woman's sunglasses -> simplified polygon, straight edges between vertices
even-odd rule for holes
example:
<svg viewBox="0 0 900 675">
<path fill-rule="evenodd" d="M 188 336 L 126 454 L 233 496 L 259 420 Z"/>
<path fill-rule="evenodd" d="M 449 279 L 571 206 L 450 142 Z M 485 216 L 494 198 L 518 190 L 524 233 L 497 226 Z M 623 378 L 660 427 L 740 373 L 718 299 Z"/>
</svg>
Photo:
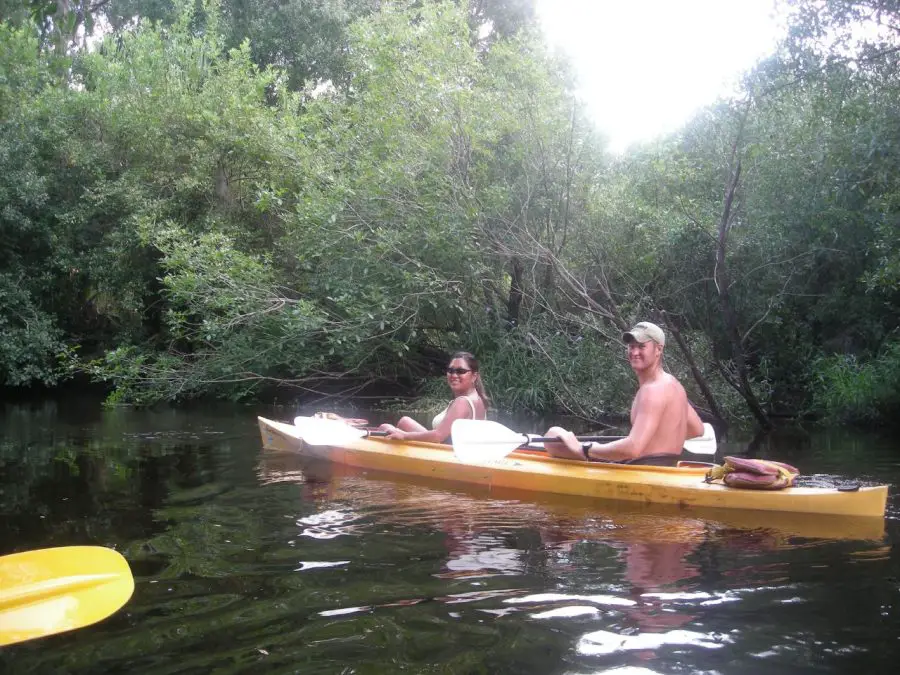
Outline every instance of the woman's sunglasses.
<svg viewBox="0 0 900 675">
<path fill-rule="evenodd" d="M 445 372 L 449 375 L 454 375 L 461 376 L 467 373 L 472 372 L 470 369 L 460 368 L 447 368 Z"/>
</svg>

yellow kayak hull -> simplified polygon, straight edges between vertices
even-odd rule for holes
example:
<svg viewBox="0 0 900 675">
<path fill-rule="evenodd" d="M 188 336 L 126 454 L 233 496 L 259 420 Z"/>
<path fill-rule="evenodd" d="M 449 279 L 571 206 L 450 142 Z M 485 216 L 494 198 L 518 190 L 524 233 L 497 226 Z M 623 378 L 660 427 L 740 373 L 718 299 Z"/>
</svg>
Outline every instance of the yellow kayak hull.
<svg viewBox="0 0 900 675">
<path fill-rule="evenodd" d="M 347 466 L 506 489 L 653 504 L 672 504 L 681 507 L 699 507 L 828 515 L 884 517 L 887 498 L 887 486 L 864 487 L 851 492 L 828 488 L 797 487 L 774 491 L 737 489 L 705 482 L 706 467 L 654 467 L 591 463 L 553 458 L 540 454 L 518 451 L 490 465 L 465 464 L 459 461 L 449 445 L 370 438 L 356 439 L 341 446 L 309 446 L 302 441 L 295 426 L 259 417 L 258 421 L 264 449 L 293 452 Z"/>
<path fill-rule="evenodd" d="M 809 539 L 882 541 L 885 535 L 885 517 L 842 516 L 695 507 L 686 509 L 670 504 L 607 500 L 443 481 L 426 477 L 364 469 L 310 458 L 293 451 L 271 451 L 264 453 L 258 466 L 260 480 L 265 484 L 290 483 L 313 486 L 310 498 L 341 502 L 354 511 L 377 513 L 379 519 L 397 524 L 431 522 L 447 524 L 458 523 L 459 514 L 465 514 L 465 527 L 471 534 L 470 523 L 495 522 L 496 508 L 502 512 L 502 521 L 508 527 L 525 527 L 537 525 L 559 540 L 612 539 L 619 541 L 666 542 L 704 541 L 710 537 L 742 547 L 750 542 L 763 548 L 787 545 L 794 536 Z"/>
</svg>

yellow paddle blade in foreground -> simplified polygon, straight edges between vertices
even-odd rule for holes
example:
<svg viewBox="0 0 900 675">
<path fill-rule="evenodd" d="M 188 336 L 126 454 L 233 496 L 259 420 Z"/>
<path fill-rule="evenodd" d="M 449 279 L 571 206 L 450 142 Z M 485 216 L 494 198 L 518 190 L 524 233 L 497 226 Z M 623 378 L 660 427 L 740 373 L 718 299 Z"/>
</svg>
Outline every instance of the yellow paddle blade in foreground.
<svg viewBox="0 0 900 675">
<path fill-rule="evenodd" d="M 13 554 L 0 557 L 0 646 L 67 631 L 90 625 L 107 617 L 123 606 L 133 593 L 134 581 L 128 563 L 121 554 L 111 549 L 97 546 L 74 546 L 43 549 Z"/>
</svg>

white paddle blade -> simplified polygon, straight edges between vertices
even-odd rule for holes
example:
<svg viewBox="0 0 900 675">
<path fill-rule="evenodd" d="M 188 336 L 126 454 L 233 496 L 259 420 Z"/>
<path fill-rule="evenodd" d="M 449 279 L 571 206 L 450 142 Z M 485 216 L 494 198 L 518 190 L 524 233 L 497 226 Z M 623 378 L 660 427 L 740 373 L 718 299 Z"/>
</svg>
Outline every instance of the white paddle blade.
<svg viewBox="0 0 900 675">
<path fill-rule="evenodd" d="M 452 423 L 451 431 L 454 454 L 461 462 L 469 464 L 482 464 L 495 462 L 501 459 L 528 441 L 527 436 L 511 430 L 496 422 L 467 419 L 457 419 Z"/>
<path fill-rule="evenodd" d="M 685 440 L 684 447 L 685 450 L 694 454 L 703 454 L 714 455 L 717 450 L 717 442 L 714 429 L 710 423 L 703 423 L 704 432 L 702 436 Z"/>
<path fill-rule="evenodd" d="M 298 434 L 303 441 L 314 446 L 338 446 L 366 436 L 368 432 L 350 426 L 341 421 L 312 417 L 297 416 L 294 420 L 294 424 L 298 431 Z"/>
</svg>

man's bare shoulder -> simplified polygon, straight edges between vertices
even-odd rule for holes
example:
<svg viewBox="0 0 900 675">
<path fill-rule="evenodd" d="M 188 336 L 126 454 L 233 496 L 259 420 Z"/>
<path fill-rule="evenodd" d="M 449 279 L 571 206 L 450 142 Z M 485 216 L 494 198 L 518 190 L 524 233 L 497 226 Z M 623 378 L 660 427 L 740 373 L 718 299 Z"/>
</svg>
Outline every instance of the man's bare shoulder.
<svg viewBox="0 0 900 675">
<path fill-rule="evenodd" d="M 650 382 L 644 383 L 640 388 L 640 392 L 642 396 L 653 397 L 669 397 L 675 395 L 684 391 L 683 387 L 675 377 L 668 373 L 662 373 L 658 378 Z"/>
<path fill-rule="evenodd" d="M 671 398 L 671 385 L 667 383 L 664 380 L 660 379 L 650 382 L 646 382 L 641 385 L 635 398 L 635 403 L 637 407 L 643 409 L 649 406 L 660 405 L 664 405 L 666 400 Z"/>
</svg>

